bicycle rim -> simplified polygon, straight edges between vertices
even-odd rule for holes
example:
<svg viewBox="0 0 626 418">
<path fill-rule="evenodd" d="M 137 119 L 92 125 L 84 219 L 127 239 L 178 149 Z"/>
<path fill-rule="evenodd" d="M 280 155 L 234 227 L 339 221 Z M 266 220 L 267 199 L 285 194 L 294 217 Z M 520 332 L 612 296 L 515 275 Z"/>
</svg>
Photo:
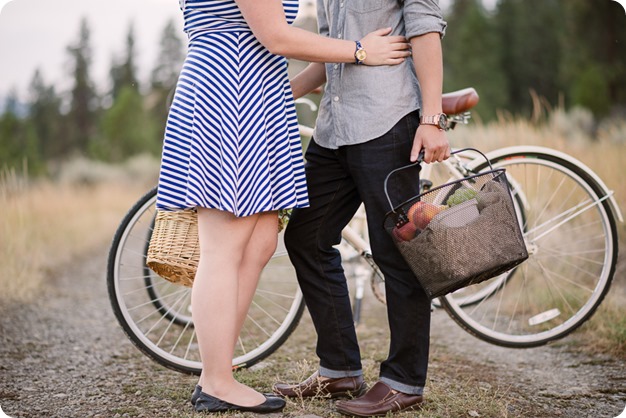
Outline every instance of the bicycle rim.
<svg viewBox="0 0 626 418">
<path fill-rule="evenodd" d="M 191 314 L 190 288 L 175 285 L 161 278 L 145 267 L 145 258 L 155 216 L 156 187 L 143 197 L 128 213 L 118 228 L 110 251 L 107 276 L 109 295 L 114 312 L 124 331 L 135 345 L 145 354 L 162 365 L 181 372 L 199 374 L 201 370 L 201 362 Z M 255 295 L 235 348 L 233 368 L 249 367 L 265 358 L 281 346 L 297 325 L 305 307 L 294 273 L 283 244 L 281 234 L 276 252 L 262 273 Z"/>
<path fill-rule="evenodd" d="M 595 311 L 608 291 L 614 273 L 617 256 L 617 237 L 615 219 L 601 189 L 585 170 L 555 156 L 541 153 L 521 153 L 503 156 L 491 161 L 494 167 L 506 169 L 524 235 L 530 255 L 527 261 L 510 272 L 465 290 L 469 294 L 480 293 L 482 297 L 478 302 L 464 306 L 458 294 L 445 296 L 442 300 L 444 307 L 453 319 L 469 332 L 488 342 L 510 347 L 534 347 L 564 337 L 584 323 Z M 486 164 L 477 167 L 477 171 L 484 169 Z"/>
</svg>

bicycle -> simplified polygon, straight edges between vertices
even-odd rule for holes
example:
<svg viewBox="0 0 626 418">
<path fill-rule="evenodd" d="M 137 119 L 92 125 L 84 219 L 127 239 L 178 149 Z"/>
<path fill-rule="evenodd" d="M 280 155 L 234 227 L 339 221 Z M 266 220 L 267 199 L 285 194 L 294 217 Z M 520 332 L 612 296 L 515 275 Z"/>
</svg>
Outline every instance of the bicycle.
<svg viewBox="0 0 626 418">
<path fill-rule="evenodd" d="M 435 307 L 443 307 L 453 320 L 469 333 L 490 343 L 513 348 L 535 347 L 565 337 L 591 317 L 609 290 L 615 269 L 618 250 L 616 219 L 624 221 L 611 191 L 594 172 L 579 161 L 561 152 L 537 146 L 517 146 L 496 150 L 486 154 L 494 168 L 505 168 L 517 213 L 530 256 L 529 260 L 512 270 L 488 281 L 458 291 L 433 302 Z M 114 312 L 125 333 L 141 351 L 162 365 L 181 372 L 199 374 L 201 367 L 191 316 L 189 288 L 174 285 L 159 277 L 146 267 L 145 259 L 155 214 L 156 188 L 153 188 L 132 207 L 121 223 L 114 237 L 108 260 L 107 274 L 108 290 Z M 256 293 L 238 342 L 232 368 L 249 367 L 266 358 L 284 343 L 297 326 L 304 310 L 304 303 L 280 233 L 278 249 L 262 273 Z M 372 257 L 362 223 L 363 213 L 361 209 L 342 234 L 343 240 L 339 247 L 347 274 L 355 278 L 354 317 L 358 323 L 364 290 L 368 282 L 378 300 L 384 303 L 384 280 Z M 478 173 L 489 168 L 484 158 L 470 151 L 465 151 L 442 163 L 425 165 L 421 173 L 420 186 L 424 192 L 437 185 Z M 468 122 L 471 108 L 479 101 L 474 89 L 469 88 L 443 95 L 443 109 L 449 116 L 449 129 Z M 313 129 L 302 127 L 303 135 L 311 135 Z"/>
</svg>

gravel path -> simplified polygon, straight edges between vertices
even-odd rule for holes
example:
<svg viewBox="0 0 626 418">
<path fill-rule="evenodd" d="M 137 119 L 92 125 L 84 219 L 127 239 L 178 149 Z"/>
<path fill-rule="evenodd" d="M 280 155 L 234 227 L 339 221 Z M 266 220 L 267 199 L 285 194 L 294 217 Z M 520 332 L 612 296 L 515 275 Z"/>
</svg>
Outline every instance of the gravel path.
<svg viewBox="0 0 626 418">
<path fill-rule="evenodd" d="M 51 273 L 48 285 L 37 298 L 37 304 L 3 307 L 0 318 L 0 406 L 9 417 L 174 417 L 191 416 L 187 397 L 196 379 L 164 369 L 140 354 L 125 337 L 112 314 L 107 295 L 105 280 L 105 256 L 103 251 L 86 258 L 62 273 Z M 574 352 L 567 341 L 538 349 L 514 350 L 497 347 L 482 342 L 466 334 L 442 312 L 435 312 L 433 320 L 433 375 L 439 369 L 452 369 L 470 364 L 484 365 L 486 384 L 508 389 L 516 404 L 521 404 L 536 417 L 577 417 L 610 418 L 618 416 L 626 405 L 626 368 L 624 362 L 607 357 L 594 357 Z M 480 380 L 483 367 L 478 366 L 475 373 Z"/>
<path fill-rule="evenodd" d="M 568 337 L 556 344 L 532 349 L 509 349 L 491 345 L 455 329 L 460 329 L 443 312 L 435 319 L 433 335 L 437 345 L 456 348 L 450 350 L 459 354 L 476 364 L 485 365 L 491 369 L 490 384 L 510 388 L 523 404 L 533 409 L 536 417 L 607 418 L 617 417 L 626 407 L 626 362 L 605 356 L 591 356 L 578 352 L 568 343 Z"/>
</svg>

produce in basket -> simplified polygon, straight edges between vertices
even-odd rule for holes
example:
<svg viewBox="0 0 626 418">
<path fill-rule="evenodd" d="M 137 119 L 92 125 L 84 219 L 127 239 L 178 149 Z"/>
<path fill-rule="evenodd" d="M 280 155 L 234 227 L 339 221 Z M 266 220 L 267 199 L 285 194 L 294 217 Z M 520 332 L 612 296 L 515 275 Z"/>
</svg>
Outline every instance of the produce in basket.
<svg viewBox="0 0 626 418">
<path fill-rule="evenodd" d="M 449 207 L 445 205 L 435 205 L 427 202 L 419 201 L 410 207 L 407 212 L 407 216 L 410 222 L 414 224 L 419 230 L 425 229 L 428 224 L 433 218 L 436 215 Z"/>
<path fill-rule="evenodd" d="M 292 209 L 282 209 L 278 211 L 278 233 L 280 233 L 286 226 L 289 220 L 291 215 Z"/>
<path fill-rule="evenodd" d="M 415 236 L 417 231 L 417 228 L 414 223 L 409 222 L 399 227 L 395 227 L 393 230 L 393 234 L 394 238 L 398 241 L 408 241 L 412 240 Z"/>
<path fill-rule="evenodd" d="M 452 207 L 459 204 L 477 197 L 477 193 L 478 194 L 476 190 L 469 188 L 465 187 L 461 187 L 454 192 L 452 196 L 450 196 L 446 202 L 448 206 Z"/>
</svg>

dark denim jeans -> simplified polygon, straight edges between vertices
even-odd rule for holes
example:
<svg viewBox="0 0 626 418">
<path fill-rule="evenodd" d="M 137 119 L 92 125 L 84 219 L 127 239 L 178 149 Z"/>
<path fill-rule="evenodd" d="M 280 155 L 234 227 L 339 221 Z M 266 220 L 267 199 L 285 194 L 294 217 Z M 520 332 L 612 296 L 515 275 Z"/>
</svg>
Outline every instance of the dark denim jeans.
<svg viewBox="0 0 626 418">
<path fill-rule="evenodd" d="M 349 376 L 361 373 L 361 359 L 352 314 L 349 293 L 338 250 L 332 247 L 340 242 L 342 230 L 351 219 L 362 202 L 365 206 L 373 255 L 385 278 L 388 318 L 390 329 L 389 357 L 381 364 L 380 378 L 394 389 L 407 393 L 421 394 L 425 385 L 428 361 L 431 305 L 430 301 L 396 248 L 391 238 L 382 227 L 384 216 L 390 209 L 383 188 L 385 178 L 390 171 L 408 163 L 414 136 L 419 122 L 418 111 L 404 117 L 387 133 L 381 137 L 362 144 L 341 147 L 337 150 L 322 148 L 312 140 L 306 153 L 306 173 L 311 207 L 294 210 L 286 231 L 285 241 L 318 336 L 316 352 L 324 375 L 331 377 Z M 388 186 L 393 203 L 397 204 L 418 194 L 417 169 L 409 169 L 396 174 L 390 178 Z"/>
</svg>

